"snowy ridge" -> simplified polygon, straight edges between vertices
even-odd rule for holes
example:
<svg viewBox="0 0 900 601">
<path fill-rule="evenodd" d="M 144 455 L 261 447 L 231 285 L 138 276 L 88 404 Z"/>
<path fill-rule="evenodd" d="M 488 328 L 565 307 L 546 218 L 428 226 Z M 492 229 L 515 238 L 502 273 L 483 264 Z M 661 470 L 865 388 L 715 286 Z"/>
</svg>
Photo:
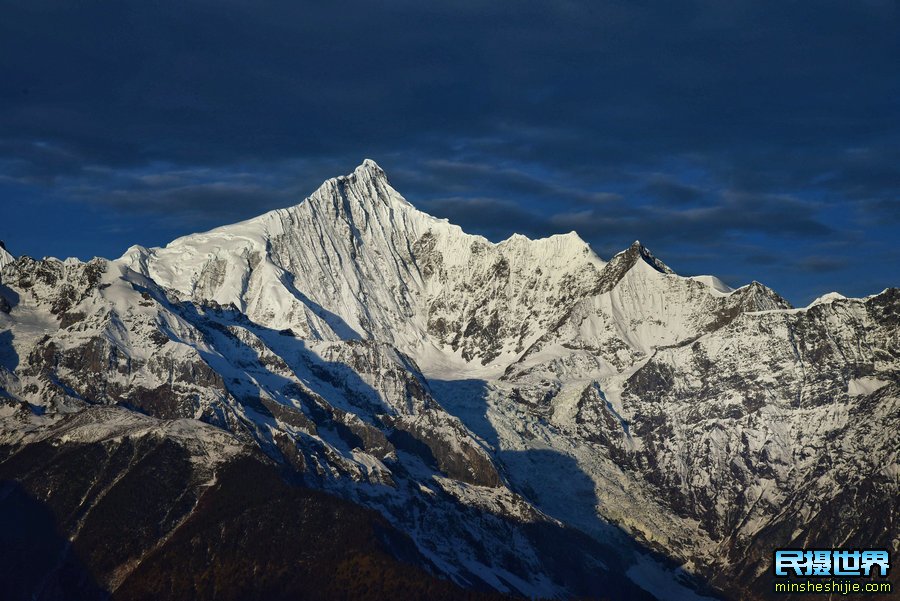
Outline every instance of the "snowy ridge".
<svg viewBox="0 0 900 601">
<path fill-rule="evenodd" d="M 467 342 L 465 332 L 476 312 L 494 304 L 487 298 L 472 299 L 470 292 L 480 281 L 491 285 L 490 297 L 501 297 L 495 311 L 529 306 L 505 318 L 510 322 L 553 314 L 552 305 L 574 278 L 592 278 L 605 264 L 575 232 L 534 241 L 517 234 L 498 244 L 464 233 L 460 228 L 416 210 L 391 187 L 383 171 L 373 161 L 366 161 L 351 174 L 329 180 L 297 206 L 277 210 L 247 221 L 179 239 L 160 249 L 132 248 L 118 261 L 173 290 L 182 298 L 233 305 L 257 322 L 276 329 L 290 328 L 301 337 L 327 340 L 373 338 L 390 342 L 406 352 L 426 355 L 437 351 L 452 362 L 455 352 L 467 363 L 477 356 L 484 363 L 503 353 L 508 360 L 539 332 L 520 332 L 516 340 L 504 340 L 502 346 L 485 353 L 477 334 L 487 323 L 469 329 L 476 339 Z M 538 276 L 531 273 L 535 265 L 541 266 Z"/>
<path fill-rule="evenodd" d="M 691 279 L 703 283 L 715 291 L 724 294 L 731 294 L 735 290 L 716 277 L 711 275 L 699 275 L 697 276 L 690 276 Z"/>
<path fill-rule="evenodd" d="M 391 343 L 417 359 L 426 374 L 453 373 L 495 377 L 546 346 L 546 338 L 565 326 L 565 343 L 611 329 L 618 329 L 613 345 L 624 349 L 609 360 L 617 370 L 659 345 L 673 344 L 702 332 L 710 312 L 731 309 L 731 290 L 712 277 L 681 278 L 637 242 L 606 265 L 575 232 L 534 241 L 517 234 L 497 244 L 465 233 L 458 227 L 418 211 L 391 187 L 383 171 L 369 159 L 349 175 L 327 180 L 316 192 L 295 207 L 277 210 L 247 221 L 178 239 L 161 249 L 132 248 L 119 260 L 184 298 L 235 306 L 255 321 L 275 329 L 291 328 L 299 337 L 328 340 L 372 338 Z M 647 319 L 661 307 L 669 313 L 662 321 Z M 565 323 L 574 316 L 582 320 L 579 326 Z M 755 309 L 788 306 L 782 302 Z M 609 370 L 600 364 L 598 374 Z"/>
<path fill-rule="evenodd" d="M 815 299 L 809 304 L 807 308 L 813 307 L 817 305 L 828 303 L 841 300 L 846 300 L 846 297 L 836 292 L 830 292 Z"/>
<path fill-rule="evenodd" d="M 152 437 L 173 439 L 191 451 L 194 457 L 201 458 L 205 469 L 211 469 L 248 449 L 226 431 L 203 422 L 189 419 L 161 420 L 142 414 L 114 407 L 76 413 L 71 419 L 61 420 L 59 415 L 32 418 L 22 425 L 13 428 L 8 425 L 2 429 L 0 440 L 5 444 L 30 444 L 50 439 L 61 445 L 72 442 L 83 444 L 116 441 L 126 438 Z"/>
</svg>

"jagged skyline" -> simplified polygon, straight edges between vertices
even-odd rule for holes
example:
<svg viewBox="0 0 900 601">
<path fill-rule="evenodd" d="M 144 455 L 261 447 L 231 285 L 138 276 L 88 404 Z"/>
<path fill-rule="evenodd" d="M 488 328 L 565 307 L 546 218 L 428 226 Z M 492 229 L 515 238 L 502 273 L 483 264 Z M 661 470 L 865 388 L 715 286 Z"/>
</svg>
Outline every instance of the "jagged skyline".
<svg viewBox="0 0 900 601">
<path fill-rule="evenodd" d="M 815 9 L 784 2 L 686 3 L 553 2 L 536 4 L 391 2 L 377 8 L 361 3 L 312 7 L 289 3 L 212 5 L 195 0 L 176 5 L 66 6 L 8 3 L 0 44 L 0 68 L 7 86 L 0 102 L 0 197 L 4 217 L 0 235 L 15 252 L 33 255 L 119 256 L 129 244 L 160 245 L 176 237 L 297 203 L 326 178 L 349 171 L 366 155 L 377 160 L 416 206 L 497 241 L 517 232 L 539 237 L 575 229 L 604 257 L 640 238 L 683 274 L 715 273 L 732 286 L 763 279 L 799 306 L 832 289 L 854 297 L 875 293 L 900 280 L 900 252 L 893 242 L 898 222 L 900 126 L 898 59 L 897 4 L 892 2 L 822 3 Z"/>
</svg>

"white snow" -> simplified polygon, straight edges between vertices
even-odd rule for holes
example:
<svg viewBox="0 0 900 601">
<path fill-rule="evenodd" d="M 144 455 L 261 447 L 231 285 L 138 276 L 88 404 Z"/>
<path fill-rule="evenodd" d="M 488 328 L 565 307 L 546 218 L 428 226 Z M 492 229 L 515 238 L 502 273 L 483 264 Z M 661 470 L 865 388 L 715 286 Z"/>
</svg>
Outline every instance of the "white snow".
<svg viewBox="0 0 900 601">
<path fill-rule="evenodd" d="M 839 293 L 835 292 L 831 292 L 817 298 L 810 303 L 807 308 L 811 308 L 818 305 L 823 304 L 831 303 L 837 300 L 844 300 L 847 298 L 845 296 Z"/>
<path fill-rule="evenodd" d="M 691 276 L 690 279 L 700 282 L 707 286 L 714 291 L 723 294 L 731 294 L 735 290 L 726 284 L 721 280 L 715 276 L 709 275 L 698 275 L 696 276 Z"/>
<path fill-rule="evenodd" d="M 891 383 L 888 381 L 879 379 L 875 377 L 864 377 L 862 378 L 852 379 L 848 381 L 848 394 L 851 396 L 864 396 L 870 394 Z"/>
</svg>

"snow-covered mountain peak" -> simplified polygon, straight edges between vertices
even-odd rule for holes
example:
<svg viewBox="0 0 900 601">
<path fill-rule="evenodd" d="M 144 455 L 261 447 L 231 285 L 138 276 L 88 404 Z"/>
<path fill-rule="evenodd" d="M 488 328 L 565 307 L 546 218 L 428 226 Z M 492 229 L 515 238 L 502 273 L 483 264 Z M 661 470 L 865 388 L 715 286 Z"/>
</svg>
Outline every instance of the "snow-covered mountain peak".
<svg viewBox="0 0 900 601">
<path fill-rule="evenodd" d="M 628 257 L 630 261 L 640 259 L 647 264 L 659 272 L 667 274 L 674 274 L 674 271 L 670 269 L 667 265 L 653 255 L 647 247 L 642 244 L 639 240 L 635 240 L 629 248 L 625 252 L 626 257 Z"/>
<path fill-rule="evenodd" d="M 325 183 L 330 181 L 351 183 L 355 182 L 364 183 L 370 182 L 389 185 L 389 179 L 387 174 L 384 169 L 373 160 L 366 158 L 349 173 L 338 175 L 325 181 Z"/>
<path fill-rule="evenodd" d="M 564 269 L 571 261 L 593 264 L 598 270 L 606 264 L 576 232 L 572 231 L 564 234 L 556 234 L 543 238 L 533 239 L 518 233 L 514 233 L 508 238 L 496 244 L 491 246 L 501 253 L 522 257 L 526 257 L 530 260 L 548 261 L 556 268 Z"/>
<path fill-rule="evenodd" d="M 357 167 L 356 167 L 353 173 L 358 177 L 382 178 L 387 179 L 385 171 L 372 159 L 367 158 Z"/>
<path fill-rule="evenodd" d="M 608 292 L 618 285 L 628 274 L 638 267 L 637 271 L 648 272 L 648 275 L 675 275 L 670 268 L 657 258 L 644 246 L 639 241 L 635 241 L 629 248 L 616 254 L 605 266 L 600 276 L 599 282 L 596 288 L 596 292 L 603 293 Z"/>
<path fill-rule="evenodd" d="M 749 284 L 736 290 L 742 294 L 742 306 L 745 311 L 756 311 L 773 310 L 792 309 L 793 307 L 789 302 L 773 290 L 758 281 L 754 280 Z"/>
<path fill-rule="evenodd" d="M 841 300 L 845 300 L 847 298 L 845 296 L 837 292 L 829 292 L 815 299 L 809 304 L 807 308 L 810 308 L 822 304 L 826 304 Z"/>
<path fill-rule="evenodd" d="M 366 159 L 349 174 L 328 179 L 313 193 L 297 205 L 286 210 L 295 211 L 314 210 L 324 219 L 333 218 L 352 224 L 356 221 L 361 221 L 363 225 L 375 225 L 385 228 L 403 227 L 403 221 L 408 221 L 409 214 L 414 214 L 416 220 L 438 222 L 438 220 L 418 210 L 392 187 L 384 170 L 376 163 L 370 159 Z"/>
</svg>

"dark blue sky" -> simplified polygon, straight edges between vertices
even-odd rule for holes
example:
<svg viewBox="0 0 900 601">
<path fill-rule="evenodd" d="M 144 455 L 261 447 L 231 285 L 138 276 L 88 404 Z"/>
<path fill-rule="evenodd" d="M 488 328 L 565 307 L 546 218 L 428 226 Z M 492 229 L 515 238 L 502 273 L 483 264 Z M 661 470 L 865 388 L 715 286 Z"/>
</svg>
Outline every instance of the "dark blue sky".
<svg viewBox="0 0 900 601">
<path fill-rule="evenodd" d="M 639 238 L 680 274 L 716 273 L 733 286 L 760 279 L 800 305 L 829 290 L 863 296 L 900 283 L 900 6 L 895 0 L 797 2 L 788 0 L 592 1 L 329 2 L 198 0 L 139 2 L 0 1 L 0 234 L 14 254 L 116 257 L 132 244 L 159 245 L 179 236 L 298 202 L 328 177 L 348 172 L 366 156 L 379 162 L 400 192 L 419 207 L 498 241 L 517 231 L 534 237 L 576 229 L 605 258 Z"/>
</svg>

